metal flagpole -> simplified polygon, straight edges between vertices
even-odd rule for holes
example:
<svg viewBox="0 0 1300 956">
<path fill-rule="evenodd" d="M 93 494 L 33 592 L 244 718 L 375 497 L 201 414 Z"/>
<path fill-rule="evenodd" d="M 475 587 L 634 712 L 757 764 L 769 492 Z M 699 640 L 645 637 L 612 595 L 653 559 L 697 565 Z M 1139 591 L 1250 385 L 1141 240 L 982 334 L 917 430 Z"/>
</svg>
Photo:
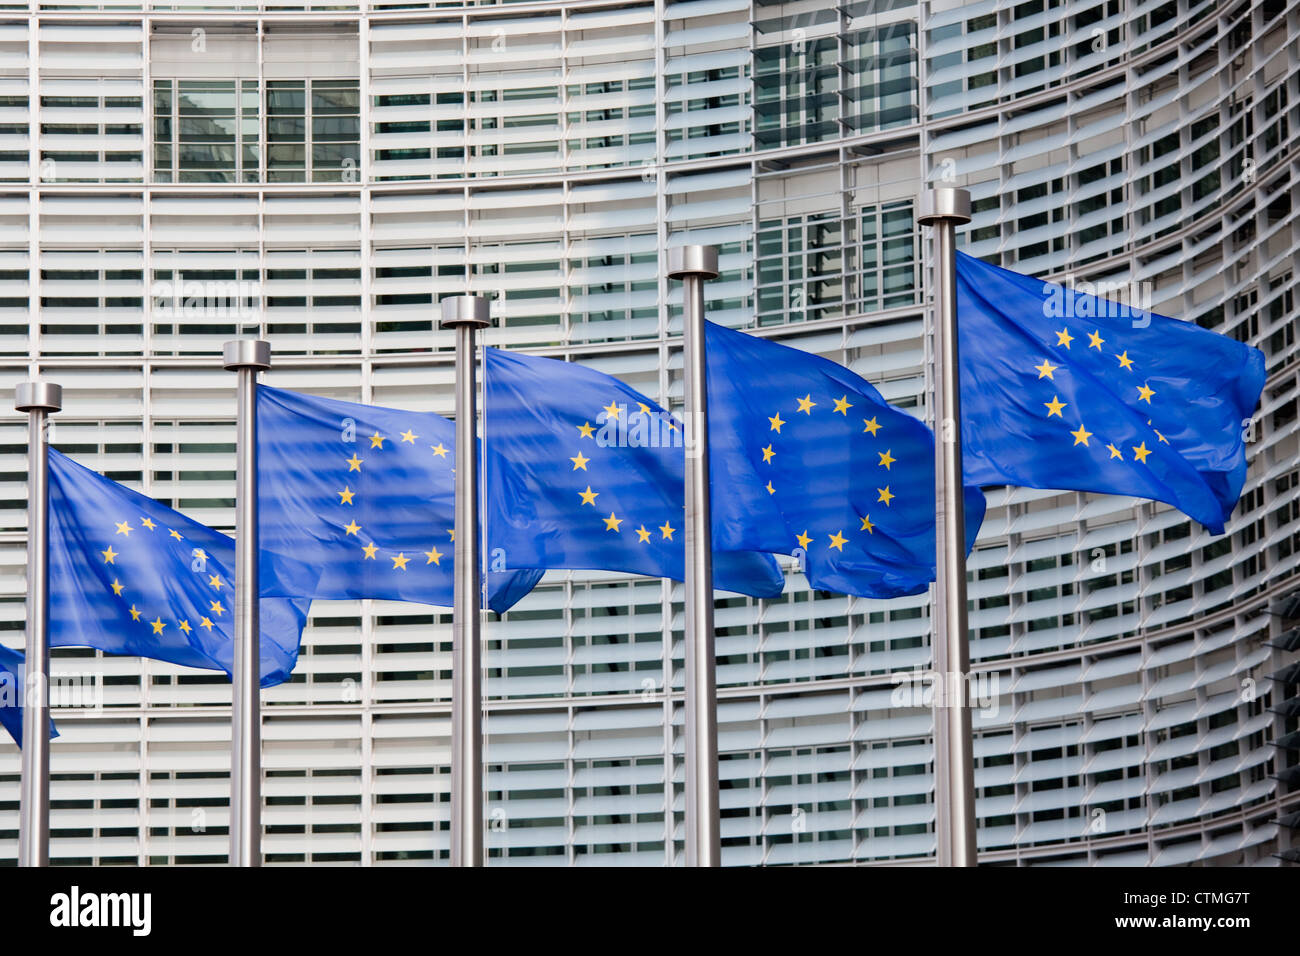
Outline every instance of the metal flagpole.
<svg viewBox="0 0 1300 956">
<path fill-rule="evenodd" d="M 483 812 L 482 701 L 481 678 L 482 652 L 480 632 L 482 571 L 478 527 L 478 456 L 476 430 L 476 331 L 490 325 L 488 301 L 483 296 L 467 295 L 443 298 L 441 327 L 456 330 L 456 392 L 455 407 L 456 451 L 453 640 L 452 655 L 451 856 L 451 866 L 483 866 Z"/>
<path fill-rule="evenodd" d="M 971 221 L 970 193 L 962 188 L 936 187 L 921 194 L 916 221 L 932 227 L 935 247 L 932 352 L 935 368 L 936 590 L 933 610 L 932 653 L 937 678 L 934 706 L 937 864 L 941 866 L 974 866 L 977 862 L 972 727 L 967 688 L 969 665 L 964 516 L 956 281 L 956 226 Z"/>
<path fill-rule="evenodd" d="M 700 245 L 689 245 L 668 250 L 668 276 L 683 281 L 683 357 L 685 384 L 686 467 L 685 560 L 685 853 L 687 866 L 715 867 L 720 865 L 720 843 L 715 638 L 714 634 L 705 342 L 703 282 L 718 277 L 717 249 Z"/>
<path fill-rule="evenodd" d="M 60 385 L 44 382 L 24 382 L 15 387 L 15 409 L 28 413 L 28 529 L 26 579 L 26 625 L 24 687 L 17 689 L 23 696 L 19 845 L 19 866 L 49 866 L 49 703 L 48 468 L 46 424 L 50 413 L 62 410 L 62 391 Z"/>
<path fill-rule="evenodd" d="M 232 703 L 232 741 L 229 864 L 239 866 L 261 866 L 261 786 L 260 639 L 258 587 L 257 448 L 256 396 L 258 372 L 270 368 L 270 344 L 263 340 L 243 339 L 224 343 L 223 368 L 238 372 L 237 423 L 235 619 Z"/>
</svg>

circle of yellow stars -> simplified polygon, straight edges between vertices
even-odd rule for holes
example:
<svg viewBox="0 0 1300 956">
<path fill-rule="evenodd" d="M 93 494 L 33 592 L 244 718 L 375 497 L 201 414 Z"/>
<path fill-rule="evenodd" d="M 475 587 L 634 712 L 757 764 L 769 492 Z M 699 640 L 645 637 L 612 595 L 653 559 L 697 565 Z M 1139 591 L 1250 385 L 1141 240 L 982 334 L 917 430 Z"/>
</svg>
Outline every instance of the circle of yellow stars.
<svg viewBox="0 0 1300 956">
<path fill-rule="evenodd" d="M 120 575 L 116 574 L 109 585 L 115 597 L 121 599 L 133 621 L 141 623 L 150 628 L 150 634 L 163 636 L 167 627 L 173 625 L 188 636 L 195 628 L 186 618 L 164 620 L 161 614 L 155 615 L 153 620 L 149 620 L 149 615 L 127 596 L 128 586 L 120 580 Z M 221 591 L 229 585 L 219 574 L 203 572 L 208 585 L 217 596 L 210 601 L 206 614 L 199 615 L 197 626 L 211 632 L 216 627 L 213 618 L 220 620 L 227 610 L 221 600 Z M 114 541 L 119 535 L 128 540 L 133 532 L 144 531 L 154 534 L 161 530 L 161 526 L 147 516 L 140 516 L 138 527 L 131 524 L 131 519 L 115 522 Z M 116 572 L 116 561 L 123 553 L 115 549 L 111 540 L 107 547 L 99 552 L 104 565 L 113 567 Z M 165 536 L 176 541 L 185 541 L 184 535 L 169 527 Z M 207 556 L 203 549 L 194 548 L 191 555 L 206 561 Z"/>
<path fill-rule="evenodd" d="M 1117 364 L 1117 368 L 1133 374 L 1137 395 L 1134 401 L 1139 407 L 1144 401 L 1149 407 L 1156 392 L 1146 380 L 1136 385 L 1135 363 L 1126 350 L 1111 353 Z M 1046 418 L 1060 418 L 1064 424 L 1067 420 L 1064 412 L 1070 403 L 1062 402 L 1057 394 L 1053 394 L 1051 401 L 1042 403 Z M 1074 439 L 1073 446 L 1093 447 L 1090 441 L 1097 436 L 1080 421 L 1078 428 L 1068 432 Z M 1041 364 L 1032 367 L 1038 372 L 1038 380 L 1055 381 L 1054 374 L 1062 369 L 1062 365 L 1053 364 L 1049 358 L 1045 358 Z M 1132 460 L 1145 465 L 1149 456 L 1154 452 L 1154 448 L 1148 448 L 1145 438 L 1136 446 L 1129 445 Z M 1053 330 L 1056 337 L 1055 347 L 1071 351 L 1071 344 L 1077 339 L 1066 326 L 1059 330 Z M 1087 334 L 1088 344 L 1084 349 L 1096 349 L 1098 353 L 1106 354 L 1103 348 L 1106 340 L 1095 330 Z M 1109 441 L 1103 445 L 1108 454 L 1107 460 L 1126 460 L 1124 449 Z M 1157 443 L 1169 444 L 1167 438 L 1154 425 L 1149 417 L 1146 425 L 1151 426 Z"/>
<path fill-rule="evenodd" d="M 797 547 L 807 554 L 813 544 L 825 537 L 827 549 L 842 553 L 854 533 L 873 535 L 876 527 L 869 512 L 859 515 L 860 525 L 857 529 L 838 529 L 834 532 L 825 531 L 812 533 L 806 528 L 796 536 Z M 783 429 L 802 414 L 812 418 L 815 410 L 822 404 L 814 400 L 810 392 L 801 397 L 794 396 L 795 407 L 790 420 L 782 419 L 780 410 L 768 418 L 770 431 L 781 437 Z M 827 410 L 830 415 L 841 414 L 849 421 L 849 412 L 854 406 L 846 392 L 840 398 L 832 400 L 833 406 Z M 889 508 L 896 497 L 886 476 L 884 485 L 876 487 L 877 496 L 876 503 Z M 877 466 L 889 473 L 898 459 L 892 455 L 892 448 L 886 447 L 884 451 L 875 451 L 878 458 Z M 877 438 L 884 427 L 878 422 L 878 415 L 863 419 L 863 433 Z M 761 464 L 771 465 L 777 457 L 776 439 L 772 439 L 767 445 L 759 449 L 762 459 Z M 777 494 L 777 490 L 770 479 L 764 486 L 769 495 Z"/>
<path fill-rule="evenodd" d="M 378 431 L 368 437 L 369 446 L 364 449 L 368 455 L 375 451 L 386 451 L 393 444 L 399 447 L 408 444 L 416 448 L 420 436 L 409 427 L 399 433 L 396 441 Z M 372 560 L 378 562 L 378 547 L 370 537 L 361 535 L 363 528 L 350 515 L 348 522 L 340 527 L 346 537 L 356 537 L 358 542 L 365 541 L 361 548 L 361 561 Z M 350 487 L 345 475 L 344 487 L 334 493 L 339 496 L 339 508 L 355 507 L 355 500 L 358 492 Z M 392 562 L 391 570 L 404 572 L 412 560 L 419 560 L 400 552 L 386 559 Z M 440 566 L 442 558 L 447 557 L 447 552 L 439 551 L 434 542 L 423 554 L 426 559 L 424 564 Z M 354 450 L 349 458 L 344 460 L 348 467 L 348 473 L 360 473 L 367 459 L 359 456 Z M 449 455 L 450 450 L 440 442 L 428 446 L 432 456 L 450 462 Z M 447 528 L 448 543 L 455 543 L 455 528 Z M 390 446 L 385 446 L 385 442 L 390 442 Z"/>
</svg>

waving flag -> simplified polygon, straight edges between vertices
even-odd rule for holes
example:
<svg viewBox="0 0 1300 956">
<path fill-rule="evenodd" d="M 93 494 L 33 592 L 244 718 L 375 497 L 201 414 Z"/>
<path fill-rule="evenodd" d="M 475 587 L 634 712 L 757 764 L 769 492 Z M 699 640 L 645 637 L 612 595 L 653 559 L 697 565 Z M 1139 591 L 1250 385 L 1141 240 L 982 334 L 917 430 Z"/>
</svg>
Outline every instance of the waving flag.
<svg viewBox="0 0 1300 956">
<path fill-rule="evenodd" d="M 808 581 L 817 588 L 861 596 L 882 598 L 922 592 L 935 575 L 934 437 L 927 425 L 887 403 L 870 383 L 845 367 L 806 352 L 707 322 L 706 337 L 714 519 L 717 546 L 801 555 Z M 972 546 L 984 513 L 985 499 L 976 487 L 965 488 L 967 547 Z"/>
<path fill-rule="evenodd" d="M 684 492 L 685 454 L 682 425 L 644 396 L 610 376 L 579 365 L 487 348 L 485 352 L 485 442 L 494 454 L 485 475 L 485 515 L 489 551 L 497 550 L 510 567 L 599 569 L 684 579 Z M 782 572 L 771 554 L 716 552 L 714 556 L 714 583 L 718 588 L 759 597 L 777 596 L 785 585 Z M 714 535 L 720 533 L 715 510 Z"/>
<path fill-rule="evenodd" d="M 0 644 L 0 723 L 21 749 L 22 743 L 22 728 L 24 696 L 26 691 L 24 655 Z M 51 720 L 50 727 L 50 735 L 51 739 L 59 735 Z"/>
<path fill-rule="evenodd" d="M 1261 351 L 1197 326 L 1002 269 L 960 253 L 957 258 L 959 343 L 961 359 L 964 475 L 968 482 L 1121 494 L 1167 502 L 1219 534 L 1236 503 L 1246 476 L 1245 435 L 1265 381 L 1265 361 Z"/>
<path fill-rule="evenodd" d="M 259 526 L 263 566 L 274 571 L 272 578 L 263 577 L 262 593 L 338 599 L 376 598 L 449 606 L 453 603 L 454 497 L 454 424 L 441 416 L 340 401 L 262 386 L 258 391 Z M 490 566 L 486 575 L 489 608 L 504 612 L 532 589 L 543 571 L 499 571 Z"/>
<path fill-rule="evenodd" d="M 51 595 L 50 646 L 88 646 L 109 653 L 147 657 L 190 667 L 221 670 L 231 675 L 233 658 L 233 576 L 235 552 L 233 539 L 100 475 L 52 449 L 49 453 L 50 493 L 49 575 Z M 261 639 L 260 683 L 266 688 L 287 680 L 296 662 L 301 634 L 310 600 L 262 600 L 260 609 Z"/>
</svg>

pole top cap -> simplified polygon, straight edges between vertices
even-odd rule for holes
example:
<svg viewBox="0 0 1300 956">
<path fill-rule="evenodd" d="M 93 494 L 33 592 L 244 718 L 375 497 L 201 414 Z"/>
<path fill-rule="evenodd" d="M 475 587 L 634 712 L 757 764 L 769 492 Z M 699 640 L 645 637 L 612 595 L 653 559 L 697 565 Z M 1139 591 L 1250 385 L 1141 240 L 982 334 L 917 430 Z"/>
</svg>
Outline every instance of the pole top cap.
<svg viewBox="0 0 1300 956">
<path fill-rule="evenodd" d="M 248 368 L 256 370 L 265 370 L 271 367 L 270 359 L 271 353 L 269 341 L 257 339 L 240 339 L 224 343 L 223 351 L 223 367 L 227 370 L 236 370 Z"/>
<path fill-rule="evenodd" d="M 471 330 L 485 328 L 491 325 L 488 298 L 478 295 L 458 295 L 446 297 L 441 300 L 441 315 L 440 328 L 449 329 L 468 326 Z"/>
<path fill-rule="evenodd" d="M 971 200 L 969 191 L 963 188 L 941 186 L 928 189 L 921 193 L 918 199 L 916 220 L 923 225 L 935 225 L 944 220 L 957 224 L 969 223 L 971 219 Z"/>
<path fill-rule="evenodd" d="M 15 385 L 14 402 L 16 410 L 26 412 L 37 410 L 52 412 L 60 411 L 62 407 L 62 390 L 60 385 L 48 382 L 36 381 L 29 381 Z"/>
<path fill-rule="evenodd" d="M 712 280 L 718 276 L 718 253 L 716 247 L 701 245 L 686 245 L 670 248 L 667 252 L 667 273 L 669 278 L 680 279 L 693 275 Z"/>
</svg>

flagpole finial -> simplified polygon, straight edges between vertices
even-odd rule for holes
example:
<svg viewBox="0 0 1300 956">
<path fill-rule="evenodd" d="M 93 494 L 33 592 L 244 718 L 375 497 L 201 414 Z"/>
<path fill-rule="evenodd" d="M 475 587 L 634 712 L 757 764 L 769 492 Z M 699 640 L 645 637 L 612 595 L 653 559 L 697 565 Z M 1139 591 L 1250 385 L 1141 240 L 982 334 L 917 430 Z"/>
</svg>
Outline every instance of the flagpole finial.
<svg viewBox="0 0 1300 956">
<path fill-rule="evenodd" d="M 456 295 L 441 299 L 441 315 L 440 328 L 449 329 L 467 326 L 473 329 L 479 329 L 489 327 L 491 323 L 488 298 L 478 295 Z"/>
<path fill-rule="evenodd" d="M 14 396 L 14 406 L 16 410 L 24 412 L 39 410 L 50 412 L 60 411 L 62 407 L 62 389 L 60 385 L 41 381 L 30 381 L 16 384 Z"/>
<path fill-rule="evenodd" d="M 257 370 L 268 370 L 271 366 L 270 359 L 271 355 L 270 342 L 258 339 L 239 339 L 224 343 L 223 349 L 223 368 L 233 371 L 248 367 Z"/>
<path fill-rule="evenodd" d="M 947 221 L 957 224 L 969 223 L 971 219 L 971 199 L 969 190 L 957 187 L 940 186 L 930 188 L 921 193 L 918 199 L 916 221 L 923 225 L 934 225 L 942 221 Z"/>
<path fill-rule="evenodd" d="M 685 245 L 670 248 L 667 252 L 667 276 L 671 279 L 681 279 L 693 275 L 712 280 L 718 276 L 718 253 L 716 247 L 701 245 Z"/>
</svg>

